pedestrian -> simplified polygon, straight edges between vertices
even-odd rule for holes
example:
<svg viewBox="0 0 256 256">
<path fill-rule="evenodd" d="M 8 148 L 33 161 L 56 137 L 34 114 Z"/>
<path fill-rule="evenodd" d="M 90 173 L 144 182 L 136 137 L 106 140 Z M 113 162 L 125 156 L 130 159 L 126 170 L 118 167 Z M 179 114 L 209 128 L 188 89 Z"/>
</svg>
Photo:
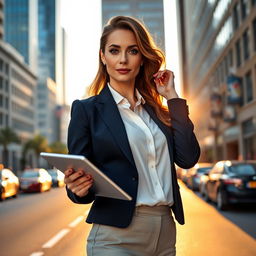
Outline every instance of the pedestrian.
<svg viewBox="0 0 256 256">
<path fill-rule="evenodd" d="M 71 169 L 65 170 L 65 180 L 68 196 L 74 203 L 83 204 L 93 203 L 87 218 L 87 223 L 93 223 L 87 242 L 87 256 L 155 256 L 176 255 L 176 226 L 172 214 L 180 224 L 184 224 L 184 215 L 174 163 L 183 168 L 190 168 L 197 163 L 200 153 L 200 149 L 196 138 L 193 132 L 193 125 L 188 116 L 188 108 L 184 99 L 178 97 L 174 84 L 174 75 L 172 71 L 164 69 L 165 57 L 161 50 L 157 48 L 149 33 L 141 22 L 131 17 L 123 16 L 116 16 L 111 19 L 104 28 L 100 41 L 99 62 L 98 72 L 89 89 L 90 98 L 82 100 L 75 100 L 72 105 L 70 122 L 68 132 L 68 145 L 69 153 L 83 155 L 87 158 L 131 196 L 131 201 L 95 196 L 92 189 L 93 179 L 89 174 Z M 167 101 L 167 106 L 162 104 L 164 97 Z"/>
</svg>

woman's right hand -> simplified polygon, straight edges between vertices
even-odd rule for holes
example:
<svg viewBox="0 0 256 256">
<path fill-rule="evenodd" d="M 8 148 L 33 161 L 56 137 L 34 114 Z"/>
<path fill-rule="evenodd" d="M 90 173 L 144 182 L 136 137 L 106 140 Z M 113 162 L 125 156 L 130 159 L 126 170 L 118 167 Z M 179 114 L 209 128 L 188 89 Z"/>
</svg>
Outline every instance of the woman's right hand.
<svg viewBox="0 0 256 256">
<path fill-rule="evenodd" d="M 68 169 L 63 173 L 65 174 L 64 181 L 67 186 L 67 188 L 73 192 L 75 194 L 80 197 L 86 196 L 88 193 L 89 188 L 93 185 L 93 180 L 91 176 L 91 175 L 85 173 L 83 170 L 75 171 L 72 169 Z"/>
</svg>

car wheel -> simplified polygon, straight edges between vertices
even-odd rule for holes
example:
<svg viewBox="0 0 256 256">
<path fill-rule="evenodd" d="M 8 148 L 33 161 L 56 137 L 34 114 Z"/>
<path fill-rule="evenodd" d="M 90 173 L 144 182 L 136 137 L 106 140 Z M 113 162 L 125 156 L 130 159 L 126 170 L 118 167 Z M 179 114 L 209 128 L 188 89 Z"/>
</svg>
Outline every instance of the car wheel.
<svg viewBox="0 0 256 256">
<path fill-rule="evenodd" d="M 217 208 L 220 210 L 226 210 L 227 208 L 227 197 L 225 193 L 226 192 L 220 192 L 222 191 L 218 190 L 217 195 Z"/>
</svg>

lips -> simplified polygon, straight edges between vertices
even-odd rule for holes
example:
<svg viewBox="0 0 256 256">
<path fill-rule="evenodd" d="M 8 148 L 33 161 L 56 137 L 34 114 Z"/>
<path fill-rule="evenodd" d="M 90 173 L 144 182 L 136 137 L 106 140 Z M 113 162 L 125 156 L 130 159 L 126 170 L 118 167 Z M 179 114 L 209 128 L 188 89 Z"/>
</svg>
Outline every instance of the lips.
<svg viewBox="0 0 256 256">
<path fill-rule="evenodd" d="M 126 74 L 132 70 L 128 69 L 116 69 L 119 73 L 124 74 Z"/>
</svg>

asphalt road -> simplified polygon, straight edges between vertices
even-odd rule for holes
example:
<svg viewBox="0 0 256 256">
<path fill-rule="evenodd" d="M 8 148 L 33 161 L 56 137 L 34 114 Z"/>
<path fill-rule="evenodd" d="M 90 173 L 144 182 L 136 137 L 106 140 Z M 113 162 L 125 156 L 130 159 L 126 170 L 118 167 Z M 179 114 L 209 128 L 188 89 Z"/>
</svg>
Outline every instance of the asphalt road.
<svg viewBox="0 0 256 256">
<path fill-rule="evenodd" d="M 85 256 L 86 238 L 92 225 L 84 223 L 90 205 L 81 205 L 73 204 L 66 196 L 65 188 L 55 188 L 48 192 L 32 194 L 21 194 L 17 199 L 8 199 L 0 204 L 0 256 L 40 256 L 44 255 L 51 256 Z M 256 211 L 252 208 L 243 208 L 237 207 L 228 212 L 223 213 L 218 211 L 214 204 L 205 202 L 195 193 L 188 189 L 181 183 L 181 191 L 184 205 L 186 224 L 182 225 L 176 224 L 177 228 L 177 256 L 251 256 L 256 255 L 256 242 L 255 238 L 256 224 Z"/>
<path fill-rule="evenodd" d="M 74 204 L 67 199 L 66 193 L 64 188 L 55 188 L 48 192 L 28 194 L 21 194 L 17 199 L 8 199 L 0 204 L 0 256 L 20 256 L 61 255 L 65 256 L 78 255 L 76 256 L 84 255 L 85 239 L 89 231 L 91 226 L 85 223 L 84 221 L 89 209 L 89 205 L 80 205 Z"/>
</svg>

